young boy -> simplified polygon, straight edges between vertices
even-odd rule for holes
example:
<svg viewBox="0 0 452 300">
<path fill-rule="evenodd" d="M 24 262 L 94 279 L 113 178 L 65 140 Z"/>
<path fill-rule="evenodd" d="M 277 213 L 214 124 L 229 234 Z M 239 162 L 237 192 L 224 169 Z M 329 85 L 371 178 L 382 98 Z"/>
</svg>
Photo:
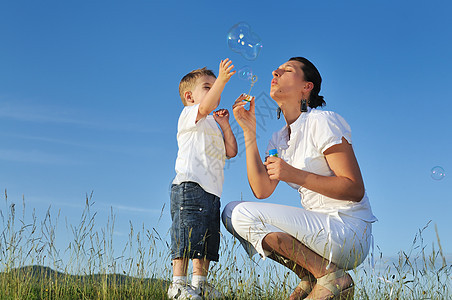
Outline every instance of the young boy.
<svg viewBox="0 0 452 300">
<path fill-rule="evenodd" d="M 206 68 L 195 70 L 184 76 L 179 85 L 179 93 L 185 107 L 179 117 L 177 139 L 179 146 L 175 169 L 177 174 L 171 188 L 171 214 L 172 222 L 171 233 L 172 245 L 173 281 L 168 290 L 169 299 L 202 299 L 202 295 L 211 298 L 218 298 L 222 295 L 206 281 L 210 261 L 218 261 L 219 256 L 220 230 L 220 199 L 224 177 L 223 172 L 226 157 L 230 158 L 237 155 L 237 143 L 229 123 L 229 112 L 225 109 L 221 109 L 209 115 L 219 105 L 222 91 L 229 80 L 237 71 L 232 71 L 234 66 L 228 58 L 220 62 L 218 79 L 214 73 Z M 187 275 L 188 263 L 191 258 L 193 263 L 193 274 L 191 286 L 187 282 Z"/>
</svg>

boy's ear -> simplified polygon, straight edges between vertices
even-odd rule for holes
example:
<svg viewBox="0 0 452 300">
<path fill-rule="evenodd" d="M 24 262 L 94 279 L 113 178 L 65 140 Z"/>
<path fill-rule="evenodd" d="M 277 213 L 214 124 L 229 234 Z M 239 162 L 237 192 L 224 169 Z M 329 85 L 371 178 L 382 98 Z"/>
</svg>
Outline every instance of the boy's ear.
<svg viewBox="0 0 452 300">
<path fill-rule="evenodd" d="M 194 103 L 194 100 L 192 96 L 192 92 L 191 91 L 187 91 L 185 92 L 184 93 L 184 98 L 187 103 Z"/>
</svg>

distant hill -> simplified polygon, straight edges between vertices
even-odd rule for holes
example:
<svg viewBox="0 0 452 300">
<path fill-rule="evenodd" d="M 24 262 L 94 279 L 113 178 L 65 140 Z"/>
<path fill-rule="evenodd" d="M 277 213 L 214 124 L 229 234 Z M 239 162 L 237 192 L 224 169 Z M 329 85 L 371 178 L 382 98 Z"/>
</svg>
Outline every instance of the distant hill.
<svg viewBox="0 0 452 300">
<path fill-rule="evenodd" d="M 145 284 L 154 284 L 158 283 L 166 285 L 168 284 L 165 280 L 152 278 L 138 278 L 129 276 L 122 274 L 102 274 L 80 275 L 72 275 L 53 270 L 49 267 L 36 265 L 31 266 L 26 266 L 12 269 L 8 272 L 10 275 L 31 278 L 36 281 L 39 282 L 43 280 L 48 280 L 54 278 L 58 280 L 63 279 L 67 281 L 79 282 L 83 284 L 88 283 L 101 283 L 106 281 L 108 285 L 125 285 L 138 282 Z M 0 276 L 6 275 L 6 272 L 1 272 Z"/>
</svg>

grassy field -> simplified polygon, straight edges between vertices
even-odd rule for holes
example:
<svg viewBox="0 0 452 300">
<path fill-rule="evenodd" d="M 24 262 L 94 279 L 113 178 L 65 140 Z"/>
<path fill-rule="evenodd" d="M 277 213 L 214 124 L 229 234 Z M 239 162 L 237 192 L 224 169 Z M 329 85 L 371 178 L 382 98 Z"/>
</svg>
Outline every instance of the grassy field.
<svg viewBox="0 0 452 300">
<path fill-rule="evenodd" d="M 15 204 L 9 201 L 5 192 L 5 209 L 0 211 L 2 222 L 0 234 L 0 299 L 166 299 L 166 292 L 171 275 L 171 270 L 167 236 L 162 238 L 155 228 L 148 229 L 144 226 L 138 231 L 131 226 L 128 240 L 125 244 L 122 252 L 117 254 L 113 249 L 114 216 L 113 212 L 103 228 L 95 230 L 96 213 L 92 211 L 93 205 L 91 197 L 87 196 L 85 208 L 81 216 L 79 225 L 67 225 L 68 235 L 71 239 L 67 249 L 59 249 L 56 245 L 57 220 L 59 216 L 53 217 L 49 209 L 43 221 L 38 221 L 34 215 L 27 222 L 25 216 L 17 217 Z M 426 247 L 422 234 L 429 224 L 415 235 L 411 248 L 400 252 L 397 260 L 387 261 L 378 250 L 374 268 L 367 262 L 350 272 L 355 282 L 355 299 L 451 299 L 452 266 L 447 262 L 438 237 L 432 247 Z M 287 299 L 298 282 L 294 274 L 276 264 L 248 258 L 235 240 L 229 237 L 223 237 L 221 244 L 220 261 L 212 266 L 208 280 L 225 294 L 225 299 Z"/>
</svg>

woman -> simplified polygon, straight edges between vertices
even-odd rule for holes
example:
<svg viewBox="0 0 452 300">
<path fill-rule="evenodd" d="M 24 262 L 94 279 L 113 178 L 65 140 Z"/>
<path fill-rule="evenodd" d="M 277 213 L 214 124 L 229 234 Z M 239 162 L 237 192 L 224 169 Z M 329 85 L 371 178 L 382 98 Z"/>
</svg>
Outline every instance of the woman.
<svg viewBox="0 0 452 300">
<path fill-rule="evenodd" d="M 371 224 L 377 220 L 372 213 L 365 191 L 362 176 L 351 143 L 351 129 L 343 118 L 336 113 L 315 109 L 325 104 L 323 97 L 319 95 L 321 84 L 321 77 L 315 66 L 306 58 L 294 57 L 273 71 L 270 95 L 276 102 L 284 116 L 287 125 L 273 135 L 269 143 L 266 160 L 262 163 L 256 141 L 256 123 L 254 98 L 251 102 L 249 110 L 245 109 L 244 95 L 239 97 L 233 107 L 234 116 L 244 132 L 248 180 L 254 195 L 260 199 L 268 198 L 273 192 L 280 181 L 284 181 L 299 192 L 302 207 L 294 207 L 258 202 L 231 202 L 225 208 L 222 215 L 223 222 L 228 230 L 240 239 L 250 254 L 257 251 L 264 259 L 268 256 L 291 269 L 302 279 L 290 299 L 326 299 L 353 295 L 353 280 L 346 271 L 360 265 L 368 254 L 371 237 Z M 278 157 L 268 155 L 269 149 L 277 149 Z"/>
</svg>

